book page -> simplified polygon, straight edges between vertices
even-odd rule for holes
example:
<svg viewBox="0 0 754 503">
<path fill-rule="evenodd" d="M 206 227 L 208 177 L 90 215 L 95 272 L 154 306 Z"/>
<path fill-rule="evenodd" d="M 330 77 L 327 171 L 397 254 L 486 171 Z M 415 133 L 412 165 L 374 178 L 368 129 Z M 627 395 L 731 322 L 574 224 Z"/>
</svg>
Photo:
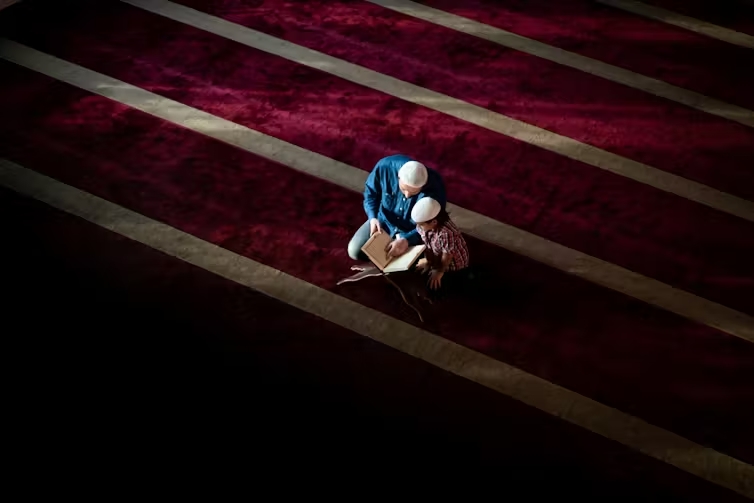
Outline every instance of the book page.
<svg viewBox="0 0 754 503">
<path fill-rule="evenodd" d="M 393 259 L 384 270 L 385 273 L 406 271 L 416 262 L 424 251 L 426 247 L 425 245 L 418 245 L 409 248 L 405 254 Z"/>
<path fill-rule="evenodd" d="M 391 241 L 390 237 L 386 232 L 373 234 L 361 249 L 380 270 L 384 271 L 385 269 L 391 261 L 391 259 L 385 250 Z"/>
</svg>

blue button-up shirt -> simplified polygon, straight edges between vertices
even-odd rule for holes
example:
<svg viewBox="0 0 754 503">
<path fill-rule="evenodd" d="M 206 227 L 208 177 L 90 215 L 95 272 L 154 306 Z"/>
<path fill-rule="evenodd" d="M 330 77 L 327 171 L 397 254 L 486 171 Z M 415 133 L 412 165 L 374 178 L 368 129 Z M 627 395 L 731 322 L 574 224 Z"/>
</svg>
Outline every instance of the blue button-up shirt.
<svg viewBox="0 0 754 503">
<path fill-rule="evenodd" d="M 439 202 L 444 210 L 446 205 L 446 190 L 441 177 L 435 170 L 428 168 L 428 180 L 420 193 L 407 199 L 401 192 L 399 186 L 398 172 L 402 165 L 414 159 L 404 155 L 392 155 L 379 160 L 366 181 L 364 196 L 364 208 L 369 219 L 377 218 L 385 230 L 392 236 L 398 234 L 407 239 L 410 245 L 416 245 L 421 243 L 421 237 L 416 230 L 416 224 L 411 218 L 411 211 L 416 202 L 423 197 L 431 197 Z"/>
</svg>

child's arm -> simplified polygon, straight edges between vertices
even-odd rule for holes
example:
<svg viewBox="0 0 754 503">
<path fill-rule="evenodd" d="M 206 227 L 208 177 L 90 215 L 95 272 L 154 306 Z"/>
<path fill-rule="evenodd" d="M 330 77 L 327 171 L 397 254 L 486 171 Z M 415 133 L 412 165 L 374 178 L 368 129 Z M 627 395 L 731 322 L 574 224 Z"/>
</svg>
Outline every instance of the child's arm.
<svg viewBox="0 0 754 503">
<path fill-rule="evenodd" d="M 452 256 L 448 252 L 443 252 L 441 258 L 440 262 L 440 266 L 431 270 L 430 275 L 429 284 L 430 288 L 435 289 L 439 288 L 441 285 L 442 279 L 445 273 L 448 269 L 452 260 Z"/>
<path fill-rule="evenodd" d="M 442 254 L 441 261 L 441 265 L 439 269 L 441 273 L 443 273 L 447 271 L 449 267 L 452 260 L 452 255 L 449 253 L 444 251 Z"/>
</svg>

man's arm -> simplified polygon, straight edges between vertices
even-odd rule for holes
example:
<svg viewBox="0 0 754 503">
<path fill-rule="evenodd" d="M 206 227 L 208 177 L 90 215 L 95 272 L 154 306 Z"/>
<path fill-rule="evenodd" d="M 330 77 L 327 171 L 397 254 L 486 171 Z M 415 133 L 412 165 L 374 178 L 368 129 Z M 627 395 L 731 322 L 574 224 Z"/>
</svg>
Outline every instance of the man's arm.
<svg viewBox="0 0 754 503">
<path fill-rule="evenodd" d="M 422 243 L 422 239 L 417 229 L 415 229 L 407 233 L 401 233 L 401 237 L 405 238 L 408 242 L 409 246 L 414 246 L 418 245 Z"/>
<path fill-rule="evenodd" d="M 424 195 L 433 198 L 440 204 L 442 209 L 446 209 L 447 199 L 445 184 L 441 177 L 437 172 L 433 172 L 428 185 L 423 191 Z"/>
<path fill-rule="evenodd" d="M 380 163 L 377 164 L 368 177 L 365 185 L 364 196 L 364 209 L 369 220 L 376 219 L 378 214 L 382 196 L 382 189 L 380 179 Z"/>
</svg>

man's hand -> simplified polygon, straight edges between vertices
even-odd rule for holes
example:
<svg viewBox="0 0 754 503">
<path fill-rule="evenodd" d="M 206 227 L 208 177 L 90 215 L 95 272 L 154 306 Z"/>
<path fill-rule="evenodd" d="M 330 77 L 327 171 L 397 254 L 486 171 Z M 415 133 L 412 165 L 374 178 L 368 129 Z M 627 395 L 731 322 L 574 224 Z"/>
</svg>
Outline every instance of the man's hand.
<svg viewBox="0 0 754 503">
<path fill-rule="evenodd" d="M 429 285 L 431 289 L 435 290 L 440 288 L 442 279 L 445 273 L 437 269 L 433 269 L 430 274 Z"/>
<path fill-rule="evenodd" d="M 370 220 L 370 236 L 375 234 L 376 233 L 382 233 L 382 231 L 379 220 L 376 218 L 374 218 Z"/>
<path fill-rule="evenodd" d="M 386 252 L 392 257 L 397 257 L 403 255 L 408 249 L 408 241 L 404 238 L 397 238 L 390 243 L 386 248 Z"/>
<path fill-rule="evenodd" d="M 415 268 L 423 274 L 429 272 L 430 268 L 430 266 L 429 262 L 427 258 L 423 258 L 418 261 Z"/>
</svg>

